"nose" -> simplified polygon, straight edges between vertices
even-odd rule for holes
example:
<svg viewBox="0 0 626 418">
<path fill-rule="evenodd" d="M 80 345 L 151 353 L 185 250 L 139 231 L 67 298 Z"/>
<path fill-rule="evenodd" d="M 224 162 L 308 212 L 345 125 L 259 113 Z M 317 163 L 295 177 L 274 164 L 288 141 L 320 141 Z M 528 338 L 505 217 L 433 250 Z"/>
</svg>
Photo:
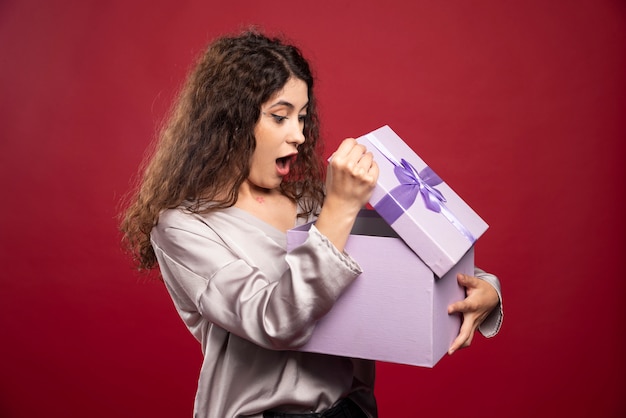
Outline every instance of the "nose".
<svg viewBox="0 0 626 418">
<path fill-rule="evenodd" d="M 288 139 L 288 143 L 294 143 L 296 147 L 304 143 L 306 139 L 303 132 L 304 127 L 304 123 L 296 118 L 295 123 L 290 124 L 290 129 Z"/>
</svg>

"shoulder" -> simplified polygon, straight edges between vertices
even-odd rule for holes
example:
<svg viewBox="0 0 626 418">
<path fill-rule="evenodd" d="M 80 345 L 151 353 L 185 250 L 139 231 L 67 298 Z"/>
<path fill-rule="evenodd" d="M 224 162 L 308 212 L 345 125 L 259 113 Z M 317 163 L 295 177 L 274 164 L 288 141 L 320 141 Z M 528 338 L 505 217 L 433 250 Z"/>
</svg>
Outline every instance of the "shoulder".
<svg viewBox="0 0 626 418">
<path fill-rule="evenodd" d="M 153 228 L 150 234 L 151 244 L 156 253 L 160 263 L 178 264 L 194 272 L 204 272 L 208 278 L 214 271 L 209 271 L 205 269 L 223 265 L 231 261 L 233 250 L 230 243 L 227 243 L 228 232 L 225 226 L 220 225 L 222 215 L 220 210 L 206 214 L 197 214 L 183 208 L 164 210 L 160 216 L 158 222 Z"/>
<path fill-rule="evenodd" d="M 186 242 L 190 240 L 201 238 L 206 239 L 217 239 L 214 229 L 210 227 L 211 216 L 196 214 L 182 207 L 177 208 L 164 210 L 160 215 L 157 223 L 153 228 L 150 234 L 153 242 L 161 246 L 168 242 L 170 243 L 175 242 L 182 241 Z"/>
<path fill-rule="evenodd" d="M 153 228 L 151 232 L 151 236 L 153 240 L 160 237 L 184 236 L 195 235 L 208 239 L 219 241 L 223 241 L 224 237 L 229 235 L 240 229 L 243 223 L 251 221 L 234 208 L 222 208 L 200 213 L 193 212 L 186 207 L 182 206 L 176 208 L 164 210 L 160 215 L 157 223 Z"/>
<path fill-rule="evenodd" d="M 166 232 L 171 229 L 190 231 L 198 230 L 202 228 L 202 223 L 197 215 L 183 208 L 178 208 L 165 210 L 160 214 L 157 222 L 152 231 L 152 234 L 161 234 Z"/>
</svg>

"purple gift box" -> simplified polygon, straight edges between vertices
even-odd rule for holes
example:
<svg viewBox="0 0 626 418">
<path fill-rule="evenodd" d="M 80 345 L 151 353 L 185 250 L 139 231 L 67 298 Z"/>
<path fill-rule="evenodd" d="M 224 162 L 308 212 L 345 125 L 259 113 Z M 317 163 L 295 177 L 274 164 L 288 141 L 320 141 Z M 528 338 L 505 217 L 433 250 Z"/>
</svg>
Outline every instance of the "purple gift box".
<svg viewBox="0 0 626 418">
<path fill-rule="evenodd" d="M 427 166 L 388 126 L 357 139 L 371 150 L 380 168 L 379 181 L 370 203 L 376 210 L 363 210 L 359 215 L 344 249 L 362 266 L 363 272 L 343 294 L 329 313 L 319 321 L 310 340 L 300 350 L 428 367 L 433 367 L 443 356 L 458 333 L 460 326 L 460 316 L 447 314 L 447 305 L 464 298 L 464 290 L 457 285 L 456 273 L 473 274 L 474 262 L 473 244 L 488 226 L 444 183 Z M 288 251 L 305 241 L 311 223 L 287 231 Z"/>
<path fill-rule="evenodd" d="M 440 277 L 453 267 L 487 229 L 488 225 L 444 182 L 433 171 L 389 126 L 384 126 L 356 140 L 372 152 L 380 170 L 379 180 L 370 202 L 373 207 L 404 240 L 434 273 Z"/>
</svg>

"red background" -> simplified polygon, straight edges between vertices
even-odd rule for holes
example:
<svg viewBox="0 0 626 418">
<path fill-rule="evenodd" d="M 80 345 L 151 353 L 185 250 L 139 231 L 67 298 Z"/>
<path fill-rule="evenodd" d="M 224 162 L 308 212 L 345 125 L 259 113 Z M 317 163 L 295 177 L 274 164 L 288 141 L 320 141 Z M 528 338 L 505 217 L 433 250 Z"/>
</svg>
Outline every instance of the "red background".
<svg viewBox="0 0 626 418">
<path fill-rule="evenodd" d="M 441 361 L 433 370 L 379 363 L 377 388 L 381 416 L 510 417 L 616 417 L 625 414 L 624 273 L 625 228 L 624 169 L 626 122 L 626 4 L 618 0 L 438 1 L 223 2 L 96 0 L 56 1 L 0 1 L 0 188 L 4 196 L 0 211 L 0 417 L 190 417 L 200 358 L 199 346 L 182 325 L 162 285 L 135 273 L 120 250 L 115 218 L 119 204 L 166 109 L 195 56 L 211 38 L 255 22 L 272 33 L 282 32 L 302 47 L 315 68 L 328 153 L 346 136 L 358 136 L 389 123 L 491 226 L 478 245 L 477 263 L 501 277 L 507 314 L 502 332 L 492 341 L 477 336 L 473 346 Z"/>
</svg>

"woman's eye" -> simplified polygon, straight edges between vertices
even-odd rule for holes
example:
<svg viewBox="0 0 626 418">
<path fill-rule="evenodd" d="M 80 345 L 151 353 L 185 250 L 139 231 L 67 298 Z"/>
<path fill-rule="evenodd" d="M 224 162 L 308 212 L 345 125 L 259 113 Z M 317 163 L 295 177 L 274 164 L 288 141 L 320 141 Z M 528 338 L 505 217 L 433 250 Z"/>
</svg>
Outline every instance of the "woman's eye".
<svg viewBox="0 0 626 418">
<path fill-rule="evenodd" d="M 306 119 L 306 116 L 308 115 L 298 115 L 298 120 L 300 123 L 304 123 Z"/>
<path fill-rule="evenodd" d="M 282 116 L 274 114 L 270 115 L 274 118 L 275 122 L 279 123 L 279 124 L 283 122 L 283 121 L 287 119 L 287 117 L 286 116 Z"/>
</svg>

